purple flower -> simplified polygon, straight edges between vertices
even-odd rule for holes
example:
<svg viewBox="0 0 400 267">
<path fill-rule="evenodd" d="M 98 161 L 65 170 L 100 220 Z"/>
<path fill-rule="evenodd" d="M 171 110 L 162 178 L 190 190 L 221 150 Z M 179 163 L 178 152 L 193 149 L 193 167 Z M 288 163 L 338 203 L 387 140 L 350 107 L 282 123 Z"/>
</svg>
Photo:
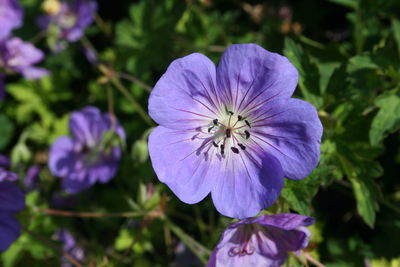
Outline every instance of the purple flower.
<svg viewBox="0 0 400 267">
<path fill-rule="evenodd" d="M 0 0 L 0 26 L 1 24 L 0 31 L 0 41 L 8 37 L 13 29 L 20 27 L 22 24 L 23 15 L 23 11 L 17 0 Z"/>
<path fill-rule="evenodd" d="M 79 261 L 83 260 L 85 256 L 84 250 L 78 245 L 75 239 L 68 230 L 62 229 L 56 233 L 56 240 L 61 241 L 63 244 L 63 251 L 68 253 L 69 254 L 74 258 Z M 72 267 L 73 265 L 69 263 L 69 262 L 65 257 L 61 257 L 61 266 L 64 267 Z"/>
<path fill-rule="evenodd" d="M 24 41 L 17 37 L 13 37 L 0 43 L 0 62 L 2 63 L 4 68 L 21 74 L 27 79 L 37 79 L 50 73 L 47 70 L 33 66 L 35 64 L 41 61 L 44 57 L 43 52 L 38 49 L 31 44 Z"/>
<path fill-rule="evenodd" d="M 182 201 L 190 204 L 199 202 L 210 193 L 217 210 L 224 215 L 241 219 L 257 215 L 261 210 L 273 204 L 279 195 L 282 188 L 284 176 L 291 179 L 304 179 L 318 164 L 322 127 L 315 108 L 309 103 L 291 97 L 296 87 L 298 79 L 298 72 L 288 59 L 278 54 L 269 52 L 254 44 L 239 44 L 230 46 L 222 56 L 218 67 L 202 54 L 195 53 L 176 60 L 172 63 L 156 85 L 149 98 L 149 114 L 160 125 L 149 136 L 149 151 L 153 166 L 160 181 L 165 182 Z"/>
<path fill-rule="evenodd" d="M 308 244 L 310 236 L 309 230 L 305 227 L 314 223 L 313 218 L 295 214 L 284 214 L 266 215 L 264 214 L 257 218 L 251 218 L 240 221 L 230 225 L 224 232 L 219 243 L 213 251 L 210 257 L 207 267 L 224 266 L 239 266 L 268 267 L 281 266 L 285 261 L 289 251 L 299 251 L 305 248 Z"/>
<path fill-rule="evenodd" d="M 39 180 L 39 175 L 41 170 L 39 166 L 37 165 L 32 165 L 27 171 L 26 176 L 24 180 L 24 185 L 28 190 L 32 190 L 36 187 Z"/>
<path fill-rule="evenodd" d="M 72 136 L 63 136 L 57 139 L 53 144 L 50 150 L 49 161 L 49 168 L 53 175 L 63 178 L 63 188 L 69 193 L 77 193 L 92 186 L 95 182 L 106 183 L 114 177 L 118 169 L 118 165 L 122 152 L 120 146 L 115 144 L 105 144 L 105 134 L 109 132 L 112 128 L 112 122 L 111 117 L 107 114 L 102 114 L 99 109 L 92 107 L 86 107 L 81 110 L 71 114 L 69 125 Z M 115 123 L 115 131 L 121 140 L 125 140 L 125 134 L 123 129 L 116 120 Z"/>
<path fill-rule="evenodd" d="M 51 14 L 39 18 L 38 23 L 41 28 L 48 30 L 57 29 L 58 38 L 72 42 L 79 40 L 82 36 L 86 27 L 92 23 L 94 18 L 94 14 L 97 9 L 97 5 L 96 1 L 75 0 L 71 2 L 61 1 L 60 7 L 56 13 Z"/>
<path fill-rule="evenodd" d="M 0 182 L 7 181 L 14 181 L 18 180 L 18 175 L 13 172 L 7 170 L 10 168 L 10 162 L 8 157 L 3 155 L 0 155 Z"/>
<path fill-rule="evenodd" d="M 8 178 L 2 179 L 6 176 L 9 174 L 4 175 L 3 169 L 0 169 L 0 189 L 0 251 L 4 251 L 10 246 L 13 241 L 17 239 L 20 234 L 21 227 L 17 219 L 14 214 L 19 211 L 23 210 L 25 207 L 25 197 L 21 190 L 14 184 L 5 180 Z"/>
</svg>

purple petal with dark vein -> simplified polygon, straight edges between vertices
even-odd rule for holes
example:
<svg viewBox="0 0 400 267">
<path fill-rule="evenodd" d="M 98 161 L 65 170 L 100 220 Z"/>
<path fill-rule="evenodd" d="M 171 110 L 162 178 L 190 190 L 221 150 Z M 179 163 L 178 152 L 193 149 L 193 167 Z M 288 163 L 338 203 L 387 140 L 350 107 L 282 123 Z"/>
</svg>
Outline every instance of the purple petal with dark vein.
<svg viewBox="0 0 400 267">
<path fill-rule="evenodd" d="M 296 69 L 287 58 L 278 54 L 270 52 L 255 44 L 236 44 L 228 47 L 222 56 L 217 69 L 217 83 L 218 93 L 224 98 L 223 102 L 230 105 L 232 109 L 243 113 L 244 114 L 250 110 L 262 106 L 267 102 L 273 99 L 291 97 L 296 87 L 298 80 L 298 73 Z"/>
<path fill-rule="evenodd" d="M 165 127 L 177 129 L 186 129 L 194 126 L 198 126 L 205 121 L 211 121 L 217 117 L 216 113 L 221 105 L 216 93 L 215 82 L 215 66 L 212 61 L 202 54 L 195 53 L 176 60 L 171 63 L 166 72 L 157 83 L 151 93 L 148 107 L 150 116 L 159 124 Z"/>
</svg>

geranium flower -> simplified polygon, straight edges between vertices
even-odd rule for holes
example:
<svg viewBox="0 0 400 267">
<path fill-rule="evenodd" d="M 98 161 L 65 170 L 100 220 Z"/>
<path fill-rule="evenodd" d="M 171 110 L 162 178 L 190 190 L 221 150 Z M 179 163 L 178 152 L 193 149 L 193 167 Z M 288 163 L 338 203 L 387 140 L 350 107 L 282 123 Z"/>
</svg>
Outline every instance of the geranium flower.
<svg viewBox="0 0 400 267">
<path fill-rule="evenodd" d="M 13 183 L 9 181 L 15 181 L 16 174 L 10 176 L 10 172 L 4 173 L 6 172 L 2 167 L 0 170 L 0 238 L 0 251 L 6 250 L 18 237 L 20 235 L 21 227 L 17 219 L 14 214 L 24 209 L 25 207 L 25 197 L 21 190 Z"/>
<path fill-rule="evenodd" d="M 122 152 L 120 146 L 113 143 L 108 145 L 104 143 L 104 134 L 112 129 L 112 120 L 108 114 L 102 114 L 100 110 L 95 107 L 86 107 L 81 110 L 72 113 L 69 122 L 69 128 L 72 136 L 63 136 L 58 138 L 51 147 L 49 158 L 49 168 L 53 175 L 63 178 L 63 188 L 69 193 L 77 193 L 90 187 L 97 182 L 106 183 L 115 176 L 118 169 L 118 165 Z M 121 140 L 125 140 L 125 134 L 123 128 L 115 121 L 115 132 Z"/>
<path fill-rule="evenodd" d="M 310 236 L 309 230 L 305 227 L 314 223 L 313 218 L 295 214 L 284 214 L 266 215 L 264 214 L 257 218 L 245 219 L 230 225 L 224 232 L 219 243 L 212 252 L 207 267 L 230 266 L 275 267 L 284 264 L 289 252 L 292 251 L 297 252 L 305 248 L 308 244 Z"/>
<path fill-rule="evenodd" d="M 278 54 L 269 52 L 254 44 L 240 44 L 230 46 L 222 56 L 218 67 L 204 55 L 195 53 L 174 61 L 157 83 L 151 94 L 149 101 L 149 114 L 159 125 L 149 136 L 149 151 L 154 169 L 160 181 L 165 182 L 182 201 L 190 204 L 199 202 L 210 193 L 217 210 L 225 216 L 240 218 L 255 216 L 263 209 L 274 203 L 281 191 L 284 176 L 291 179 L 304 179 L 318 164 L 322 128 L 316 109 L 309 103 L 291 97 L 296 87 L 298 79 L 298 72 L 288 59 Z"/>
<path fill-rule="evenodd" d="M 86 27 L 92 23 L 94 19 L 94 15 L 97 9 L 97 2 L 92 0 L 87 1 L 83 0 L 77 0 L 73 1 L 61 1 L 58 8 L 54 11 L 50 12 L 48 15 L 40 17 L 37 22 L 42 29 L 46 29 L 50 34 L 55 34 L 57 38 L 71 42 L 78 41 L 82 36 Z"/>
<path fill-rule="evenodd" d="M 45 69 L 33 66 L 35 64 L 44 59 L 44 53 L 31 44 L 24 41 L 17 37 L 13 37 L 0 43 L 0 67 L 6 68 L 4 70 L 12 71 L 18 73 L 22 75 L 27 79 L 37 79 L 50 73 Z"/>
<path fill-rule="evenodd" d="M 0 0 L 0 26 L 1 24 L 0 31 L 0 41 L 8 37 L 13 29 L 20 27 L 22 24 L 23 15 L 23 11 L 17 0 Z"/>
</svg>

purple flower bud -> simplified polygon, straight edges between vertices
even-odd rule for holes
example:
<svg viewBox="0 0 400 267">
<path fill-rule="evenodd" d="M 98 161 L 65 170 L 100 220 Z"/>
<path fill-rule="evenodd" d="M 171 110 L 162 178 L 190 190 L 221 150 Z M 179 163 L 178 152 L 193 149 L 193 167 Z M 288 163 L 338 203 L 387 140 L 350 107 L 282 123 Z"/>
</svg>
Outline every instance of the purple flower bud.
<svg viewBox="0 0 400 267">
<path fill-rule="evenodd" d="M 36 186 L 39 180 L 40 167 L 37 165 L 32 165 L 28 170 L 25 177 L 24 184 L 27 190 L 33 190 Z"/>
<path fill-rule="evenodd" d="M 17 37 L 13 37 L 0 43 L 0 62 L 2 62 L 4 68 L 5 68 L 18 73 L 22 75 L 27 79 L 37 79 L 49 74 L 47 70 L 33 66 L 35 64 L 41 61 L 44 57 L 43 52 L 38 49 L 31 44 L 23 41 Z"/>
<path fill-rule="evenodd" d="M 63 186 L 66 192 L 71 193 L 77 193 L 90 187 L 97 182 L 106 183 L 115 176 L 118 169 L 118 164 L 122 153 L 120 145 L 112 144 L 109 148 L 104 143 L 105 134 L 110 132 L 112 128 L 112 120 L 108 114 L 102 114 L 99 109 L 92 107 L 86 107 L 81 110 L 71 114 L 69 125 L 72 136 L 63 136 L 57 139 L 53 144 L 50 150 L 49 161 L 49 168 L 53 175 L 63 178 Z M 115 132 L 121 140 L 125 140 L 125 134 L 123 129 L 116 120 L 115 123 Z"/>
<path fill-rule="evenodd" d="M 23 11 L 17 0 L 0 0 L 0 41 L 8 37 L 13 29 L 20 27 L 22 24 L 23 15 Z"/>
<path fill-rule="evenodd" d="M 77 243 L 75 239 L 68 230 L 62 229 L 56 233 L 56 240 L 57 240 L 63 243 L 63 251 L 66 252 L 78 261 L 82 261 L 84 259 L 85 255 L 84 250 Z M 64 267 L 71 267 L 73 266 L 65 257 L 61 257 L 61 266 Z"/>
<path fill-rule="evenodd" d="M 282 265 L 286 260 L 289 251 L 297 252 L 305 248 L 308 244 L 310 236 L 309 230 L 305 227 L 314 223 L 313 218 L 295 214 L 285 214 L 265 215 L 265 214 L 255 218 L 245 219 L 230 225 L 224 232 L 220 241 L 211 254 L 207 267 L 226 266 L 232 266 L 273 267 Z"/>
<path fill-rule="evenodd" d="M 210 193 L 217 210 L 223 215 L 240 219 L 257 215 L 263 209 L 273 204 L 279 196 L 283 185 L 284 177 L 296 180 L 306 178 L 318 164 L 320 152 L 320 143 L 323 129 L 316 108 L 307 102 L 291 97 L 297 85 L 299 73 L 286 57 L 270 52 L 255 44 L 236 44 L 227 48 L 217 66 L 204 55 L 197 53 L 175 60 L 156 84 L 150 95 L 148 108 L 150 116 L 159 124 L 149 136 L 149 154 L 155 171 L 160 181 L 167 184 L 174 193 L 184 202 L 190 204 L 199 202 Z"/>
<path fill-rule="evenodd" d="M 0 238 L 0 251 L 4 251 L 10 246 L 13 241 L 17 239 L 20 234 L 21 227 L 17 219 L 14 214 L 24 209 L 25 207 L 25 197 L 21 190 L 13 183 L 1 180 L 0 185 Z M 0 169 L 0 177 L 3 171 Z"/>
<path fill-rule="evenodd" d="M 0 155 L 0 182 L 7 181 L 14 181 L 18 180 L 18 175 L 15 173 L 8 170 L 10 167 L 10 162 L 8 157 L 3 155 Z"/>
</svg>

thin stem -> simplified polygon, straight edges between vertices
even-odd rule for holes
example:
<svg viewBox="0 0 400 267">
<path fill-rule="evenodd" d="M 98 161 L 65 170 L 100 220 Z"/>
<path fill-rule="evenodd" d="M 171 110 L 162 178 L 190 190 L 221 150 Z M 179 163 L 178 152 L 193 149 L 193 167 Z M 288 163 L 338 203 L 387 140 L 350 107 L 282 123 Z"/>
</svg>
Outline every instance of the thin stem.
<svg viewBox="0 0 400 267">
<path fill-rule="evenodd" d="M 118 217 L 138 217 L 148 215 L 152 213 L 137 212 L 126 212 L 112 213 L 90 212 L 77 212 L 60 210 L 52 209 L 37 209 L 36 212 L 51 215 L 66 217 L 71 217 L 92 218 L 97 218 Z"/>
<path fill-rule="evenodd" d="M 110 85 L 107 85 L 107 93 L 108 107 L 108 111 L 110 115 L 111 119 L 111 127 L 114 131 L 116 128 L 116 118 L 114 110 L 114 103 L 113 98 L 112 89 Z"/>
<path fill-rule="evenodd" d="M 120 72 L 116 72 L 117 76 L 121 78 L 132 82 L 137 84 L 148 92 L 151 92 L 153 88 L 138 78 L 130 74 Z"/>
<path fill-rule="evenodd" d="M 309 253 L 305 252 L 303 254 L 307 261 L 318 267 L 325 267 L 325 265 L 313 258 Z"/>
<path fill-rule="evenodd" d="M 139 114 L 149 126 L 154 126 L 154 124 L 150 117 L 149 117 L 145 111 L 140 105 L 131 95 L 128 91 L 120 81 L 120 80 L 114 77 L 112 77 L 111 80 L 112 84 L 127 98 L 136 109 L 137 110 Z"/>
<path fill-rule="evenodd" d="M 84 266 L 80 263 L 72 256 L 67 252 L 64 251 L 52 242 L 37 234 L 25 228 L 23 228 L 23 231 L 27 233 L 34 238 L 42 243 L 46 245 L 50 248 L 63 256 L 72 264 L 76 267 L 80 267 Z"/>
</svg>

